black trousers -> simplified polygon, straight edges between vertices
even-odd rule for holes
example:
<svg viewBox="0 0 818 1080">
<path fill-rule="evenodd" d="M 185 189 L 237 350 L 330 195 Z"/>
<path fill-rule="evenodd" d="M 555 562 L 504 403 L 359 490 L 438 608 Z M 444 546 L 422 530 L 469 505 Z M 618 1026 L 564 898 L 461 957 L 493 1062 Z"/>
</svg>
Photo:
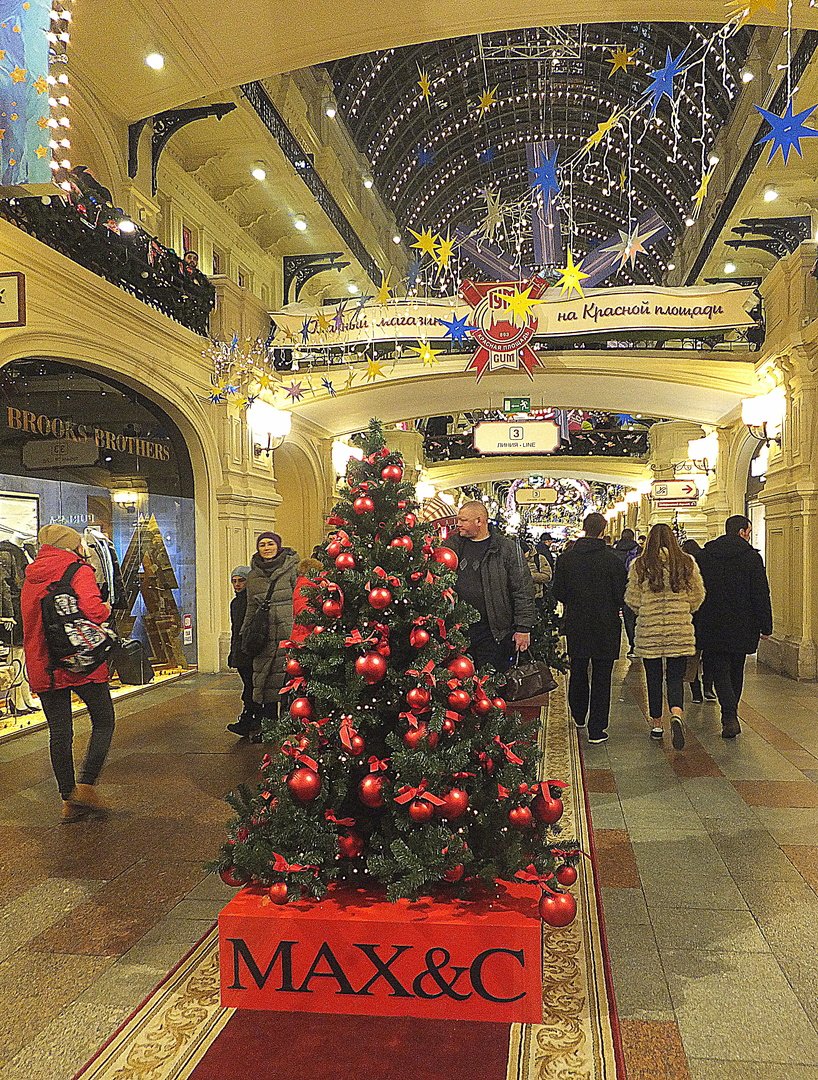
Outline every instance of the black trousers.
<svg viewBox="0 0 818 1080">
<path fill-rule="evenodd" d="M 745 654 L 707 652 L 704 657 L 704 671 L 711 677 L 720 705 L 722 722 L 738 718 L 738 706 L 743 691 L 744 673 L 746 658 Z"/>
<path fill-rule="evenodd" d="M 629 606 L 623 604 L 622 611 L 622 618 L 630 650 L 632 650 L 635 642 L 636 614 Z"/>
<path fill-rule="evenodd" d="M 513 645 L 511 634 L 497 643 L 487 623 L 482 621 L 473 625 L 468 632 L 470 644 L 469 649 L 469 655 L 477 668 L 487 665 L 492 665 L 498 672 L 504 672 L 508 670 L 512 661 Z"/>
<path fill-rule="evenodd" d="M 643 659 L 646 677 L 650 719 L 660 722 L 664 713 L 663 690 L 663 681 L 666 682 L 668 707 L 683 709 L 683 683 L 688 661 L 688 656 Z"/>
<path fill-rule="evenodd" d="M 615 661 L 610 659 L 571 657 L 568 696 L 570 710 L 575 722 L 583 724 L 587 717 L 588 727 L 588 736 L 592 738 L 599 735 L 607 729 L 610 710 L 612 674 Z"/>
<path fill-rule="evenodd" d="M 71 689 L 59 689 L 39 692 L 40 701 L 49 726 L 49 745 L 51 761 L 61 796 L 66 801 L 75 787 L 75 773 L 73 755 L 73 722 L 71 704 Z M 79 782 L 83 784 L 95 784 L 105 762 L 110 746 L 115 725 L 114 709 L 108 684 L 87 683 L 72 689 L 88 707 L 92 728 L 91 736 L 85 759 L 80 772 Z"/>
<path fill-rule="evenodd" d="M 257 708 L 253 700 L 253 668 L 252 663 L 250 665 L 238 667 L 237 670 L 241 678 L 243 686 L 242 701 L 243 708 L 242 712 L 245 717 L 249 717 L 254 715 Z"/>
</svg>

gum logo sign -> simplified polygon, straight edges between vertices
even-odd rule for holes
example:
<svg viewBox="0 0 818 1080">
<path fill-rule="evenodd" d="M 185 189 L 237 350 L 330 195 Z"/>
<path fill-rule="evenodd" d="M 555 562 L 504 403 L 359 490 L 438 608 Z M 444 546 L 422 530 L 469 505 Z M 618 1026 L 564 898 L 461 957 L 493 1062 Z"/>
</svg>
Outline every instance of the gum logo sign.
<svg viewBox="0 0 818 1080">
<path fill-rule="evenodd" d="M 466 370 L 476 370 L 478 381 L 486 371 L 505 370 L 524 370 L 532 380 L 534 369 L 540 362 L 530 343 L 537 330 L 537 318 L 530 312 L 522 318 L 509 310 L 506 301 L 518 291 L 525 293 L 527 289 L 531 299 L 540 299 L 548 288 L 547 280 L 535 274 L 528 282 L 475 283 L 467 280 L 460 286 L 460 296 L 474 307 L 470 320 L 474 328 L 470 334 L 479 345 Z"/>
</svg>

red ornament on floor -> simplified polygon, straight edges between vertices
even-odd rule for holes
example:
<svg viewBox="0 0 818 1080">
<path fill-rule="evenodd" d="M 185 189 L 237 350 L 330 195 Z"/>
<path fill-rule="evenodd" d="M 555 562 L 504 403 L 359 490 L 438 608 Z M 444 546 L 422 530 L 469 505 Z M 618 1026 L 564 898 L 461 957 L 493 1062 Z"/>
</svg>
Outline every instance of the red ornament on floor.
<svg viewBox="0 0 818 1080">
<path fill-rule="evenodd" d="M 293 770 L 287 777 L 286 783 L 289 792 L 294 801 L 302 805 L 307 805 L 315 800 L 320 792 L 321 786 L 321 779 L 318 773 L 308 767 L 303 767 Z"/>
<path fill-rule="evenodd" d="M 473 662 L 468 656 L 462 655 L 451 660 L 447 665 L 447 670 L 451 673 L 453 677 L 463 680 L 470 678 L 475 674 L 475 668 Z"/>
<path fill-rule="evenodd" d="M 564 927 L 573 922 L 577 911 L 576 901 L 570 893 L 559 893 L 553 894 L 543 893 L 538 906 L 540 916 L 544 922 L 553 927 Z"/>
<path fill-rule="evenodd" d="M 529 829 L 533 827 L 533 816 L 530 808 L 526 806 L 514 807 L 509 811 L 508 816 L 509 823 L 514 827 L 520 829 Z"/>
<path fill-rule="evenodd" d="M 540 822 L 550 825 L 554 824 L 559 820 L 563 813 L 564 807 L 561 799 L 554 799 L 550 795 L 546 796 L 538 794 L 532 802 L 531 807 L 534 814 Z"/>
<path fill-rule="evenodd" d="M 358 793 L 360 801 L 366 806 L 372 809 L 377 809 L 382 808 L 385 804 L 385 798 L 384 794 L 385 780 L 383 776 L 376 774 L 368 774 L 363 777 L 358 786 Z"/>
<path fill-rule="evenodd" d="M 388 588 L 382 587 L 376 587 L 371 590 L 368 595 L 368 602 L 375 610 L 382 611 L 392 602 L 393 597 L 392 593 Z"/>
<path fill-rule="evenodd" d="M 573 885 L 576 881 L 578 875 L 575 867 L 568 865 L 564 865 L 557 871 L 556 876 L 558 882 L 565 887 Z"/>
<path fill-rule="evenodd" d="M 355 663 L 355 667 L 356 673 L 363 677 L 367 684 L 373 685 L 382 680 L 386 674 L 388 666 L 384 657 L 376 652 L 370 652 L 358 657 Z"/>
<path fill-rule="evenodd" d="M 270 899 L 273 903 L 281 905 L 287 902 L 288 888 L 286 882 L 276 882 L 269 887 L 268 894 Z"/>
<path fill-rule="evenodd" d="M 450 570 L 455 571 L 458 565 L 458 557 L 454 551 L 449 548 L 443 547 L 439 547 L 432 550 L 431 555 L 433 560 Z"/>
<path fill-rule="evenodd" d="M 434 816 L 434 808 L 432 804 L 424 800 L 415 799 L 409 804 L 409 816 L 415 823 L 420 824 L 428 822 Z"/>
<path fill-rule="evenodd" d="M 363 853 L 364 847 L 364 843 L 362 837 L 357 833 L 352 832 L 338 835 L 338 849 L 341 857 L 351 859 L 359 857 Z"/>
<path fill-rule="evenodd" d="M 361 515 L 374 511 L 375 507 L 374 501 L 368 496 L 360 496 L 353 501 L 353 510 L 356 514 Z"/>
<path fill-rule="evenodd" d="M 297 697 L 291 703 L 289 709 L 290 715 L 298 719 L 307 720 L 311 719 L 313 715 L 313 706 L 309 699 L 305 697 Z"/>
<path fill-rule="evenodd" d="M 228 886 L 234 888 L 240 888 L 246 884 L 248 879 L 246 875 L 239 871 L 234 866 L 227 869 L 220 871 L 219 875 L 222 881 Z"/>
</svg>

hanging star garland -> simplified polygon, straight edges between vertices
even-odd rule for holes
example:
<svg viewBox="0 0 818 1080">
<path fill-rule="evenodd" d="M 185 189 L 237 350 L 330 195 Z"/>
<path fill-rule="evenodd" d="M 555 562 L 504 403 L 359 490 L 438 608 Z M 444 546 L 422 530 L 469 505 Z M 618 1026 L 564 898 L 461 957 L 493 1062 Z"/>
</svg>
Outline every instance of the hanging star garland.
<svg viewBox="0 0 818 1080">
<path fill-rule="evenodd" d="M 584 297 L 584 292 L 581 283 L 584 279 L 588 278 L 590 275 L 582 271 L 581 264 L 575 264 L 573 258 L 573 254 L 570 247 L 567 252 L 567 257 L 566 266 L 559 271 L 561 276 L 559 280 L 556 282 L 556 286 L 560 287 L 563 295 L 567 292 L 570 296 L 574 290 L 580 297 Z"/>
<path fill-rule="evenodd" d="M 618 124 L 622 116 L 622 110 L 615 110 L 606 120 L 598 124 L 597 130 L 589 136 L 582 150 L 589 151 L 601 143 Z"/>
<path fill-rule="evenodd" d="M 351 388 L 354 381 L 358 373 L 354 371 L 351 367 L 348 368 L 347 377 L 344 386 L 344 390 L 348 390 Z"/>
<path fill-rule="evenodd" d="M 391 296 L 391 292 L 389 286 L 392 271 L 391 267 L 382 279 L 381 284 L 375 296 L 375 303 L 382 306 L 387 304 Z"/>
<path fill-rule="evenodd" d="M 468 333 L 477 330 L 478 327 L 468 324 L 468 315 L 458 319 L 453 311 L 451 322 L 440 318 L 436 321 L 447 328 L 444 334 L 444 338 L 448 338 L 456 342 L 460 342 L 466 340 Z"/>
<path fill-rule="evenodd" d="M 386 376 L 382 368 L 382 362 L 377 359 L 369 358 L 367 362 L 367 369 L 365 377 L 367 382 L 372 382 L 379 376 L 385 379 Z"/>
<path fill-rule="evenodd" d="M 438 267 L 438 277 L 449 268 L 449 263 L 452 256 L 455 242 L 447 231 L 446 239 L 440 238 L 433 254 L 433 257 Z"/>
<path fill-rule="evenodd" d="M 535 297 L 531 297 L 531 285 L 522 292 L 518 289 L 509 297 L 503 297 L 506 308 L 511 314 L 515 325 L 518 320 L 524 325 L 528 320 L 531 314 L 533 306 L 540 301 Z"/>
<path fill-rule="evenodd" d="M 500 193 L 484 189 L 482 193 L 486 200 L 486 215 L 482 226 L 481 233 L 484 238 L 490 241 L 494 240 L 497 232 L 502 226 L 505 214 L 505 209 L 500 202 Z"/>
<path fill-rule="evenodd" d="M 305 317 L 302 324 L 300 333 L 301 335 L 301 340 L 302 344 L 306 344 L 309 341 L 310 335 L 311 322 L 309 317 Z"/>
<path fill-rule="evenodd" d="M 265 372 L 257 377 L 260 389 L 268 389 L 271 384 L 271 379 L 269 375 Z"/>
<path fill-rule="evenodd" d="M 775 14 L 776 10 L 776 0 L 727 0 L 727 9 L 730 20 L 737 20 L 737 28 L 743 27 L 746 23 L 754 21 L 754 17 L 763 9 Z"/>
<path fill-rule="evenodd" d="M 440 354 L 442 350 L 433 350 L 426 341 L 420 341 L 417 347 L 412 347 L 408 350 L 414 353 L 421 359 L 423 366 L 434 366 L 437 362 L 437 358 Z"/>
<path fill-rule="evenodd" d="M 294 380 L 288 387 L 284 388 L 287 396 L 291 401 L 296 402 L 302 400 L 304 396 L 304 390 L 301 382 L 296 383 Z"/>
<path fill-rule="evenodd" d="M 619 70 L 624 71 L 627 75 L 629 66 L 635 66 L 638 49 L 630 50 L 623 46 L 609 48 L 611 55 L 607 62 L 611 65 L 611 70 L 608 77 L 612 77 Z"/>
<path fill-rule="evenodd" d="M 427 254 L 434 257 L 437 245 L 440 241 L 439 234 L 434 234 L 429 230 L 424 229 L 419 233 L 411 229 L 407 230 L 416 238 L 416 242 L 410 246 L 411 248 L 420 250 L 421 254 Z"/>
<path fill-rule="evenodd" d="M 319 310 L 316 315 L 317 329 L 319 333 L 325 333 L 331 330 L 333 323 L 333 318 L 327 313 L 322 310 Z"/>
<path fill-rule="evenodd" d="M 338 332 L 340 332 L 344 330 L 346 326 L 345 315 L 345 301 L 341 301 L 338 305 L 333 321 L 333 329 Z"/>
<path fill-rule="evenodd" d="M 674 94 L 674 79 L 683 73 L 684 69 L 683 61 L 687 50 L 687 46 L 676 57 L 672 57 L 669 45 L 666 54 L 666 61 L 664 67 L 655 70 L 650 73 L 651 82 L 643 96 L 651 99 L 651 106 L 650 117 L 654 117 L 663 97 L 668 97 L 672 102 Z"/>
<path fill-rule="evenodd" d="M 222 404 L 225 400 L 224 396 L 216 390 L 215 390 L 208 395 L 208 399 L 211 404 Z"/>
<path fill-rule="evenodd" d="M 694 219 L 698 218 L 704 201 L 708 193 L 709 184 L 715 170 L 714 165 L 703 174 L 699 185 L 693 197 L 694 209 Z"/>
<path fill-rule="evenodd" d="M 558 150 L 555 149 L 553 155 L 546 158 L 546 161 L 530 170 L 531 188 L 535 191 L 540 190 L 546 204 L 554 196 L 559 194 L 561 186 L 557 177 L 557 162 Z"/>
<path fill-rule="evenodd" d="M 324 376 L 321 383 L 322 387 L 326 389 L 331 397 L 337 396 L 337 391 L 334 386 L 333 382 L 326 376 Z"/>
<path fill-rule="evenodd" d="M 431 96 L 431 81 L 427 70 L 423 69 L 418 65 L 418 70 L 419 78 L 417 84 L 419 86 L 422 97 L 426 102 L 431 112 L 431 106 L 430 102 Z"/>
<path fill-rule="evenodd" d="M 496 102 L 496 95 L 499 87 L 496 84 L 492 89 L 484 88 L 481 94 L 476 107 L 479 109 L 479 118 L 482 119 L 486 113 Z"/>
<path fill-rule="evenodd" d="M 767 164 L 771 163 L 779 149 L 786 165 L 790 151 L 794 149 L 798 156 L 802 157 L 801 139 L 818 136 L 818 130 L 806 127 L 804 123 L 818 107 L 817 103 L 796 114 L 793 110 L 793 102 L 791 98 L 782 117 L 757 105 L 754 106 L 770 127 L 770 131 L 757 140 L 756 146 L 770 142 L 770 153 Z"/>
<path fill-rule="evenodd" d="M 626 185 L 626 171 L 623 167 L 620 172 L 619 183 L 619 189 L 624 192 Z"/>
<path fill-rule="evenodd" d="M 645 243 L 660 230 L 652 229 L 640 235 L 638 227 L 631 233 L 618 229 L 620 241 L 601 250 L 617 253 L 620 257 L 618 269 L 623 269 L 629 260 L 633 268 L 635 261 L 638 254 L 646 254 Z"/>
<path fill-rule="evenodd" d="M 427 147 L 419 146 L 417 150 L 416 163 L 421 168 L 427 167 L 433 165 L 435 161 L 435 155 L 434 151 Z"/>
</svg>

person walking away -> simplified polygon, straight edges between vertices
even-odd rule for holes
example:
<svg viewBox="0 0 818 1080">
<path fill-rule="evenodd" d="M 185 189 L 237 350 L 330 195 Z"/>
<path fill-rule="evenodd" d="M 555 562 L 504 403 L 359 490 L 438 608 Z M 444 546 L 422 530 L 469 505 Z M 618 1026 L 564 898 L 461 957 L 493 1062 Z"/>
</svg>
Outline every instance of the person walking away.
<svg viewBox="0 0 818 1080">
<path fill-rule="evenodd" d="M 702 660 L 701 650 L 697 643 L 697 650 L 694 656 L 689 658 L 684 680 L 690 685 L 692 703 L 701 704 L 705 700 L 716 700 L 716 696 L 713 686 L 712 677 L 709 672 L 705 670 Z M 692 539 L 687 539 L 681 545 L 681 550 L 695 559 L 698 565 L 699 557 L 703 549 L 697 541 Z M 696 628 L 696 618 L 694 614 L 694 632 Z"/>
<path fill-rule="evenodd" d="M 621 633 L 620 612 L 624 599 L 627 576 L 623 561 L 605 543 L 603 536 L 608 523 L 600 513 L 589 513 L 583 521 L 584 534 L 557 559 L 552 584 L 553 596 L 564 605 L 562 628 L 566 637 L 570 666 L 568 698 L 571 714 L 578 729 L 587 726 L 589 743 L 607 742 L 613 666 L 620 653 Z"/>
<path fill-rule="evenodd" d="M 636 612 L 635 654 L 643 660 L 646 678 L 652 739 L 661 740 L 664 734 L 663 720 L 664 706 L 663 681 L 667 687 L 667 699 L 671 714 L 671 738 L 674 749 L 683 750 L 685 743 L 683 716 L 683 681 L 689 657 L 695 654 L 696 648 L 692 614 L 699 609 L 706 596 L 699 568 L 693 558 L 682 551 L 671 528 L 661 523 L 650 528 L 644 552 L 632 563 L 624 601 Z"/>
<path fill-rule="evenodd" d="M 469 654 L 476 666 L 492 665 L 497 671 L 506 672 L 510 666 L 514 652 L 525 652 L 530 646 L 530 630 L 535 622 L 534 588 L 531 576 L 517 540 L 503 535 L 489 524 L 486 506 L 480 501 L 469 501 L 460 507 L 457 517 L 457 535 L 447 539 L 446 544 L 458 557 L 456 591 L 460 599 L 479 612 L 479 621 L 467 629 L 470 642 Z"/>
<path fill-rule="evenodd" d="M 613 545 L 613 549 L 622 560 L 627 572 L 635 559 L 640 553 L 640 548 L 635 539 L 634 530 L 625 527 L 619 540 Z M 628 659 L 635 659 L 634 651 L 636 616 L 634 611 L 627 604 L 623 604 L 622 613 L 622 618 L 629 646 Z"/>
<path fill-rule="evenodd" d="M 268 530 L 257 537 L 257 549 L 251 560 L 251 569 L 247 579 L 247 608 L 242 631 L 242 639 L 260 605 L 267 604 L 267 639 L 265 645 L 253 659 L 253 700 L 261 719 L 274 720 L 278 714 L 279 693 L 285 683 L 285 656 L 279 644 L 290 637 L 292 632 L 293 600 L 299 557 L 293 549 L 282 546 L 281 535 Z"/>
<path fill-rule="evenodd" d="M 303 642 L 311 632 L 311 627 L 295 622 L 296 617 L 306 611 L 312 611 L 304 591 L 305 587 L 316 585 L 315 577 L 323 568 L 323 564 L 316 557 L 310 557 L 302 560 L 298 565 L 296 583 L 293 595 L 293 627 L 289 639 L 295 642 Z"/>
<path fill-rule="evenodd" d="M 61 820 L 66 823 L 76 821 L 90 811 L 103 813 L 106 808 L 95 787 L 109 751 L 115 725 L 115 714 L 109 688 L 109 668 L 104 661 L 88 670 L 74 671 L 56 664 L 50 653 L 44 627 L 42 602 L 52 586 L 73 570 L 70 586 L 76 596 L 80 615 L 100 627 L 109 618 L 111 609 L 102 599 L 92 566 L 86 562 L 80 534 L 68 526 L 53 524 L 40 528 L 38 536 L 39 549 L 36 558 L 26 568 L 21 594 L 21 611 L 23 627 L 23 645 L 30 686 L 38 695 L 48 724 L 50 758 L 62 801 Z M 73 755 L 72 691 L 84 702 L 88 709 L 92 727 L 90 740 L 77 783 Z"/>
<path fill-rule="evenodd" d="M 751 523 L 743 514 L 727 518 L 724 535 L 706 544 L 700 557 L 700 567 L 707 595 L 697 617 L 697 638 L 701 648 L 705 669 L 712 677 L 721 709 L 722 738 L 734 739 L 741 731 L 737 709 L 742 695 L 746 657 L 757 651 L 760 637 L 770 637 L 773 627 L 769 585 L 762 555 L 750 545 Z"/>
<path fill-rule="evenodd" d="M 546 561 L 553 575 L 555 560 L 552 548 L 553 539 L 550 533 L 544 532 L 535 545 L 535 551 L 541 558 L 540 569 L 542 569 L 542 560 Z"/>
<path fill-rule="evenodd" d="M 234 592 L 230 605 L 231 633 L 231 646 L 228 658 L 228 666 L 237 670 L 243 684 L 242 703 L 242 712 L 236 721 L 227 725 L 227 730 L 241 737 L 248 737 L 260 729 L 260 723 L 253 697 L 253 658 L 246 654 L 241 645 L 241 630 L 246 616 L 247 604 L 246 584 L 251 568 L 247 566 L 239 566 L 232 571 L 231 582 Z"/>
</svg>

